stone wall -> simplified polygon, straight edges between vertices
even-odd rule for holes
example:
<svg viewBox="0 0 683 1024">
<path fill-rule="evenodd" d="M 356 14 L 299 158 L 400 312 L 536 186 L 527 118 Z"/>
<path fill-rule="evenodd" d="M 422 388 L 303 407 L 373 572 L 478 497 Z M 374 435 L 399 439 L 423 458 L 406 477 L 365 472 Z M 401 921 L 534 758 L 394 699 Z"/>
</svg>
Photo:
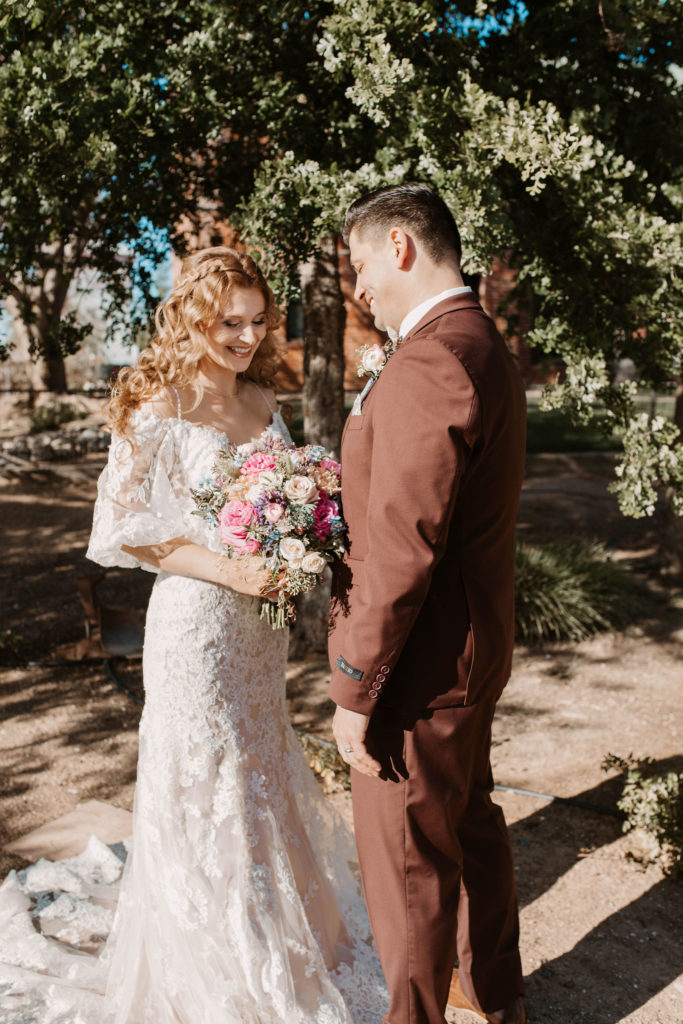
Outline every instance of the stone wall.
<svg viewBox="0 0 683 1024">
<path fill-rule="evenodd" d="M 4 460 L 11 464 L 16 460 L 34 462 L 69 461 L 92 452 L 107 452 L 110 442 L 110 434 L 103 426 L 91 425 L 78 427 L 66 426 L 56 430 L 45 431 L 31 435 L 24 434 L 0 441 L 0 469 Z"/>
</svg>

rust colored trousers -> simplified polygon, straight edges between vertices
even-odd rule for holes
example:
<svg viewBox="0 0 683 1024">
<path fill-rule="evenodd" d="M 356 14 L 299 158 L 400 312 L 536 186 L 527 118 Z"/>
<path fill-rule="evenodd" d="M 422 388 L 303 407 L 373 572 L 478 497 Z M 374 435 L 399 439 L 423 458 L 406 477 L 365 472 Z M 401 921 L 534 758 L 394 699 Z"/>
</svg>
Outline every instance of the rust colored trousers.
<svg viewBox="0 0 683 1024">
<path fill-rule="evenodd" d="M 486 1013 L 500 1009 L 524 992 L 518 946 L 519 927 L 512 855 L 503 813 L 491 800 L 490 738 L 495 701 L 483 701 L 473 705 L 429 711 L 409 723 L 399 711 L 380 705 L 371 720 L 367 746 L 383 765 L 381 778 L 370 778 L 352 770 L 352 788 L 355 828 L 362 878 L 373 934 L 391 997 L 391 1005 L 383 1024 L 443 1024 L 452 972 L 457 958 L 461 986 L 472 1003 Z"/>
</svg>

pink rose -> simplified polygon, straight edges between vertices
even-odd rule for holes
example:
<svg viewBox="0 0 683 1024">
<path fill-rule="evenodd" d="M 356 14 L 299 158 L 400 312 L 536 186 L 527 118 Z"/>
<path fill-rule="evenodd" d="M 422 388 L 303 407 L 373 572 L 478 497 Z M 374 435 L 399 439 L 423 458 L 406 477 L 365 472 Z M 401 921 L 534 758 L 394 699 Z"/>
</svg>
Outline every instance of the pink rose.
<svg viewBox="0 0 683 1024">
<path fill-rule="evenodd" d="M 272 454 L 265 452 L 257 452 L 245 461 L 240 470 L 241 474 L 257 476 L 262 472 L 272 471 L 276 468 L 276 460 Z"/>
<path fill-rule="evenodd" d="M 323 469 L 328 470 L 336 474 L 339 474 L 341 470 L 341 466 L 340 463 L 332 459 L 324 458 L 318 465 Z"/>
<path fill-rule="evenodd" d="M 242 553 L 246 552 L 247 537 L 246 532 L 246 527 L 237 526 L 233 527 L 220 525 L 220 535 L 221 543 L 228 547 L 233 547 L 238 553 Z"/>
<path fill-rule="evenodd" d="M 249 526 L 253 520 L 255 513 L 254 506 L 249 502 L 235 499 L 226 503 L 223 507 L 219 515 L 219 522 L 221 526 L 225 525 L 230 526 Z"/>
<path fill-rule="evenodd" d="M 283 516 L 284 510 L 280 504 L 272 503 L 265 507 L 263 514 L 266 520 L 272 524 L 278 523 Z"/>
<path fill-rule="evenodd" d="M 313 531 L 318 540 L 325 541 L 331 532 L 331 520 L 338 515 L 338 508 L 336 503 L 326 493 L 321 492 L 314 511 L 314 524 Z"/>
<path fill-rule="evenodd" d="M 241 553 L 248 551 L 252 553 L 259 548 L 258 542 L 247 538 L 247 529 L 253 520 L 255 513 L 254 507 L 251 503 L 238 500 L 233 500 L 225 504 L 219 515 L 219 530 L 221 542 L 227 546 L 231 546 Z"/>
</svg>

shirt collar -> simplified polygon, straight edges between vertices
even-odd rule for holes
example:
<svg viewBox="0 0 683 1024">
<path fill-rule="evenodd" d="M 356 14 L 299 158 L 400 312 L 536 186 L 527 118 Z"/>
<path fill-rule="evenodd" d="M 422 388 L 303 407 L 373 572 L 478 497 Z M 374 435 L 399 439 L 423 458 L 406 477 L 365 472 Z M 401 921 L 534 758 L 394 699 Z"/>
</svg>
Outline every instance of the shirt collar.
<svg viewBox="0 0 683 1024">
<path fill-rule="evenodd" d="M 455 296 L 471 292 L 470 286 L 462 286 L 448 289 L 426 300 L 409 312 L 403 319 L 400 325 L 398 335 L 403 339 L 412 328 L 416 326 L 429 310 L 442 301 Z"/>
</svg>

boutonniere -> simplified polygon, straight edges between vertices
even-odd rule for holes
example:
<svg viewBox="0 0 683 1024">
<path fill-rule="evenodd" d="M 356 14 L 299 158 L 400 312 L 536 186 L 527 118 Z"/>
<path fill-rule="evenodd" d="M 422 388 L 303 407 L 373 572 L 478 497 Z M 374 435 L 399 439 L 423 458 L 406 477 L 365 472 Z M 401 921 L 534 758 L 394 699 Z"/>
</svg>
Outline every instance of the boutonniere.
<svg viewBox="0 0 683 1024">
<path fill-rule="evenodd" d="M 358 351 L 358 377 L 370 376 L 373 381 L 377 380 L 389 359 L 395 352 L 399 344 L 399 338 L 388 338 L 383 346 L 378 343 L 362 346 Z"/>
</svg>

